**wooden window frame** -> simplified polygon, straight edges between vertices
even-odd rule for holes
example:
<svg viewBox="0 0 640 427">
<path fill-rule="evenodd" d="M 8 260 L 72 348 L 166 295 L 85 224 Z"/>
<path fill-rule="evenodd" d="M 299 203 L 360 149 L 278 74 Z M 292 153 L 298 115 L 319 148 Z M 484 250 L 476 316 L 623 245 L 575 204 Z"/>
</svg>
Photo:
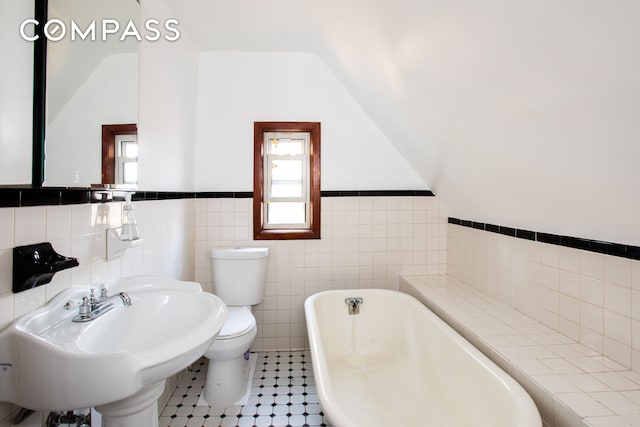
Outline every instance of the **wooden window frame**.
<svg viewBox="0 0 640 427">
<path fill-rule="evenodd" d="M 102 125 L 102 173 L 101 180 L 102 184 L 116 184 L 116 150 L 115 137 L 118 135 L 137 135 L 137 124 L 109 124 L 107 125 Z"/>
<path fill-rule="evenodd" d="M 321 138 L 319 122 L 254 122 L 254 182 L 253 205 L 253 228 L 254 240 L 283 240 L 306 239 L 320 239 L 320 210 L 321 203 L 320 184 L 320 142 Z M 264 229 L 264 211 L 263 207 L 264 199 L 264 132 L 310 132 L 309 163 L 309 178 L 310 204 L 309 208 L 310 222 L 308 228 L 271 229 Z"/>
</svg>

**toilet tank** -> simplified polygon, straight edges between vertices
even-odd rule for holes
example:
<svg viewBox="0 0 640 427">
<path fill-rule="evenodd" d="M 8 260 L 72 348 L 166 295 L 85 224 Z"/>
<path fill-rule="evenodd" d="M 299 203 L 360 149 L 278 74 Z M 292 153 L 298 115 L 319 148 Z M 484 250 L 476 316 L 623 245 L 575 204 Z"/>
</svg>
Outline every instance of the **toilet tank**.
<svg viewBox="0 0 640 427">
<path fill-rule="evenodd" d="M 259 304 L 263 299 L 264 295 L 267 260 L 269 252 L 268 248 L 260 247 L 245 247 L 243 248 L 214 248 L 210 250 L 213 284 L 213 293 L 224 301 L 228 306 L 245 306 Z"/>
</svg>

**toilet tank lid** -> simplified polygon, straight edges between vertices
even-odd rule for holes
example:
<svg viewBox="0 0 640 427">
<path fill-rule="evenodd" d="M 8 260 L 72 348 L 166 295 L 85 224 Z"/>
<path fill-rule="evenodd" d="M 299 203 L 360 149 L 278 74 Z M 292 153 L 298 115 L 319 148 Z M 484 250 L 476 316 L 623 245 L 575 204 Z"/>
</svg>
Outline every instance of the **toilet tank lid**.
<svg viewBox="0 0 640 427">
<path fill-rule="evenodd" d="M 238 247 L 234 248 L 212 248 L 210 251 L 210 257 L 216 259 L 255 259 L 266 258 L 269 253 L 269 249 L 265 247 Z"/>
</svg>

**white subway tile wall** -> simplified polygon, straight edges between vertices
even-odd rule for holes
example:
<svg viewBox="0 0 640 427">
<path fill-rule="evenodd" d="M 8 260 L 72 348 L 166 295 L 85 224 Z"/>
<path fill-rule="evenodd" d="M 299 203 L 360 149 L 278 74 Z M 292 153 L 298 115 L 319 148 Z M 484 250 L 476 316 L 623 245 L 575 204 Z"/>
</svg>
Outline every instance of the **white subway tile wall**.
<svg viewBox="0 0 640 427">
<path fill-rule="evenodd" d="M 444 208 L 436 197 L 323 197 L 322 202 L 321 240 L 269 241 L 252 241 L 252 199 L 196 199 L 195 266 L 195 279 L 208 290 L 212 289 L 209 249 L 214 247 L 265 246 L 270 248 L 265 297 L 264 301 L 252 309 L 258 324 L 258 335 L 253 351 L 304 349 L 308 347 L 303 305 L 305 298 L 318 291 L 348 288 L 378 288 L 399 289 L 399 273 L 428 274 L 446 274 L 447 216 Z"/>
<path fill-rule="evenodd" d="M 107 261 L 105 254 L 105 229 L 120 225 L 121 203 L 91 204 L 0 209 L 0 328 L 5 327 L 18 316 L 41 306 L 62 290 L 72 285 L 87 286 L 133 274 L 159 274 L 201 282 L 206 289 L 212 289 L 208 249 L 216 246 L 265 245 L 271 249 L 265 301 L 254 309 L 260 333 L 253 350 L 301 349 L 308 348 L 303 308 L 305 298 L 315 292 L 328 289 L 373 287 L 397 289 L 399 273 L 445 274 L 447 266 L 447 214 L 436 197 L 348 197 L 344 198 L 322 198 L 322 239 L 310 241 L 252 241 L 252 199 L 208 199 L 135 202 L 136 215 L 145 244 L 128 252 L 122 259 Z M 81 266 L 56 274 L 50 284 L 15 295 L 11 293 L 12 247 L 48 240 L 60 254 L 78 257 Z M 0 403 L 0 427 L 11 426 L 10 414 L 18 408 Z M 20 425 L 41 425 L 44 415 L 37 413 Z"/>
<path fill-rule="evenodd" d="M 105 229 L 121 225 L 121 203 L 92 204 L 14 208 L 0 208 L 0 329 L 6 326 L 16 318 L 43 305 L 61 291 L 72 285 L 91 287 L 119 277 L 137 274 L 159 274 L 193 281 L 194 200 L 135 201 L 136 216 L 142 236 L 146 241 L 143 245 L 126 253 L 121 259 L 106 261 Z M 42 242 L 51 241 L 55 250 L 62 255 L 78 257 L 80 266 L 56 274 L 51 283 L 28 291 L 12 295 L 12 247 Z M 11 416 L 18 410 L 14 406 L 0 402 L 0 427 L 11 427 Z M 35 413 L 19 426 L 42 426 L 47 414 Z"/>
<path fill-rule="evenodd" d="M 640 374 L 563 335 L 557 331 L 501 302 L 448 276 L 402 276 L 400 290 L 415 296 L 520 383 L 535 401 L 543 419 L 543 425 L 549 427 L 576 427 L 610 425 L 636 425 L 640 417 Z"/>
<path fill-rule="evenodd" d="M 450 224 L 448 234 L 448 273 L 451 277 L 473 286 L 588 347 L 598 353 L 606 356 L 627 368 L 640 372 L 640 261 L 510 237 L 498 234 Z"/>
</svg>

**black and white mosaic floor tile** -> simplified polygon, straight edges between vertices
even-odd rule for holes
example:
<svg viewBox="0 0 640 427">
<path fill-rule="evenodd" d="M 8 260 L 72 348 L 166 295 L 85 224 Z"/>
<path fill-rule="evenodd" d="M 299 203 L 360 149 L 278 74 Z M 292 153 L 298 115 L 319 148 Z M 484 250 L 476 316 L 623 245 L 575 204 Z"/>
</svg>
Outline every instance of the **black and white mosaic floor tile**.
<svg viewBox="0 0 640 427">
<path fill-rule="evenodd" d="M 252 385 L 251 394 L 246 405 L 224 408 L 216 407 L 196 406 L 198 398 L 204 386 L 207 369 L 207 360 L 203 358 L 193 366 L 193 370 L 185 375 L 176 388 L 159 418 L 159 427 L 331 427 L 320 407 L 317 395 L 309 353 L 305 351 L 292 351 L 290 352 L 267 352 L 259 353 Z"/>
</svg>

